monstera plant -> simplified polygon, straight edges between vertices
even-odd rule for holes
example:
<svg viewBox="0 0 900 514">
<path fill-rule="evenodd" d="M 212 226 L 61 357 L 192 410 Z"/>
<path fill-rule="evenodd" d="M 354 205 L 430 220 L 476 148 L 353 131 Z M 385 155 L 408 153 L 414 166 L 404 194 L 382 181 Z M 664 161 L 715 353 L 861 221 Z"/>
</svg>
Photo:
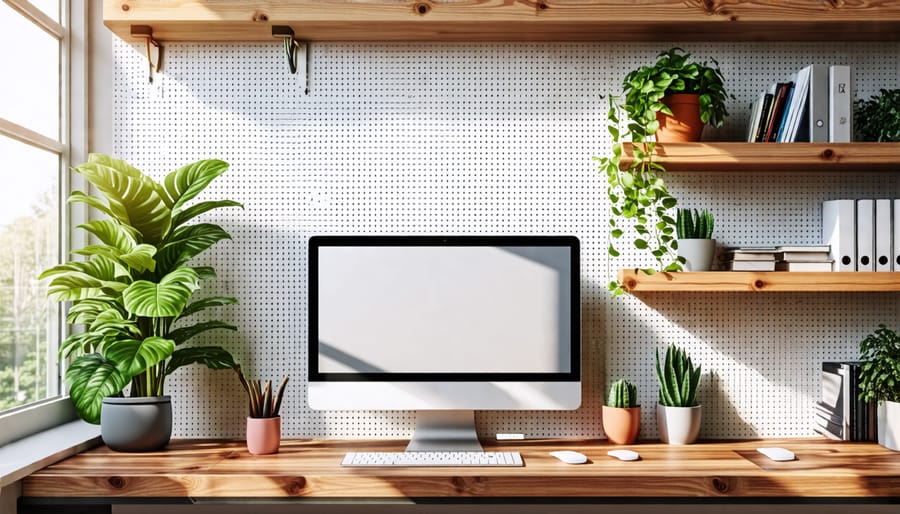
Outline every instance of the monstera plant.
<svg viewBox="0 0 900 514">
<path fill-rule="evenodd" d="M 87 163 L 73 168 L 100 192 L 99 197 L 76 191 L 69 196 L 69 203 L 83 203 L 105 216 L 77 226 L 94 236 L 92 243 L 72 252 L 82 257 L 45 270 L 40 277 L 49 280 L 49 298 L 70 304 L 66 321 L 79 328 L 61 344 L 60 358 L 73 358 L 64 375 L 76 408 L 84 420 L 99 424 L 103 398 L 120 396 L 145 397 L 163 396 L 166 377 L 181 366 L 197 363 L 216 369 L 238 369 L 232 355 L 222 347 L 188 344 L 213 329 L 236 330 L 235 326 L 219 321 L 192 321 L 192 316 L 206 309 L 237 303 L 235 298 L 215 296 L 194 299 L 202 281 L 216 276 L 212 267 L 190 265 L 191 259 L 230 235 L 213 223 L 187 223 L 205 212 L 224 207 L 243 207 L 232 200 L 190 202 L 229 167 L 223 160 L 202 160 L 173 171 L 160 184 L 124 161 L 100 154 L 91 154 Z"/>
</svg>

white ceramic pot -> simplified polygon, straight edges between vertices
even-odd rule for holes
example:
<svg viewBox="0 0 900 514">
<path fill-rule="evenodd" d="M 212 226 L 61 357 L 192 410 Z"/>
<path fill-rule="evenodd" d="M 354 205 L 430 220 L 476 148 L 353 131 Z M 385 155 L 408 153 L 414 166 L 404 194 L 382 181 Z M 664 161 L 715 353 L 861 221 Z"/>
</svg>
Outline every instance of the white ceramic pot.
<svg viewBox="0 0 900 514">
<path fill-rule="evenodd" d="M 660 439 L 666 443 L 674 445 L 682 445 L 694 443 L 699 433 L 701 418 L 701 406 L 687 407 L 671 407 L 657 404 L 657 422 Z"/>
<path fill-rule="evenodd" d="M 878 431 L 878 441 L 882 446 L 895 451 L 900 451 L 900 403 L 889 401 L 879 402 L 877 415 Z"/>
<path fill-rule="evenodd" d="M 678 255 L 685 258 L 685 263 L 683 266 L 684 271 L 710 271 L 712 267 L 713 261 L 715 254 L 716 243 L 715 239 L 678 239 Z"/>
</svg>

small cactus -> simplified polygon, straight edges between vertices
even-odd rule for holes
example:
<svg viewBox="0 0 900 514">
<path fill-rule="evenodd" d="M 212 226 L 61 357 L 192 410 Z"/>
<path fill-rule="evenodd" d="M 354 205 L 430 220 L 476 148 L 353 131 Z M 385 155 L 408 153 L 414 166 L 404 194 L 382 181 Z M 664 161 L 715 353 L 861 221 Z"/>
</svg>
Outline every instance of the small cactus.
<svg viewBox="0 0 900 514">
<path fill-rule="evenodd" d="M 685 208 L 677 209 L 676 222 L 676 228 L 678 239 L 711 239 L 714 225 L 713 215 L 709 211 L 705 209 L 701 212 L 696 209 L 693 210 Z"/>
<path fill-rule="evenodd" d="M 637 391 L 636 386 L 624 379 L 620 379 L 611 384 L 609 394 L 606 402 L 608 406 L 620 408 L 633 408 L 637 406 Z"/>
</svg>

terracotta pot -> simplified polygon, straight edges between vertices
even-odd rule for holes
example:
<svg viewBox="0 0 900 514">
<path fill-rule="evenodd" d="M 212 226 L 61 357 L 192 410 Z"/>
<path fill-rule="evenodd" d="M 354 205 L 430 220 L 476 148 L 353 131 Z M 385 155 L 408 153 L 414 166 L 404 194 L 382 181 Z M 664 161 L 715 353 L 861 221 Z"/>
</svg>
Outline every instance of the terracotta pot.
<svg viewBox="0 0 900 514">
<path fill-rule="evenodd" d="M 277 453 L 280 447 L 281 431 L 281 416 L 270 418 L 247 418 L 247 430 L 246 435 L 248 451 L 252 454 L 256 455 Z"/>
<path fill-rule="evenodd" d="M 629 408 L 621 408 L 602 405 L 602 423 L 603 429 L 608 439 L 611 443 L 623 445 L 631 444 L 635 442 L 639 433 L 640 427 L 640 406 Z"/>
<path fill-rule="evenodd" d="M 660 125 L 656 135 L 657 142 L 692 142 L 699 141 L 705 124 L 701 121 L 699 109 L 699 94 L 673 94 L 663 98 L 662 102 L 672 110 L 673 116 L 660 112 L 657 113 L 657 119 Z"/>
</svg>

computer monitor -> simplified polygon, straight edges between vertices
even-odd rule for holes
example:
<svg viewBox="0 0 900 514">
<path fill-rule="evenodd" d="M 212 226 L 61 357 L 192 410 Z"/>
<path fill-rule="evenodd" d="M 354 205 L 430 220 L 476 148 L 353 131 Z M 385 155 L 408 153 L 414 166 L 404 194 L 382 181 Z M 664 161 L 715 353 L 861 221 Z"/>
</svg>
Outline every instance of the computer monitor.
<svg viewBox="0 0 900 514">
<path fill-rule="evenodd" d="M 309 242 L 309 374 L 308 403 L 315 410 L 417 410 L 416 430 L 407 450 L 482 450 L 475 433 L 473 410 L 564 410 L 577 408 L 581 403 L 579 239 L 571 236 L 312 236 Z"/>
</svg>

